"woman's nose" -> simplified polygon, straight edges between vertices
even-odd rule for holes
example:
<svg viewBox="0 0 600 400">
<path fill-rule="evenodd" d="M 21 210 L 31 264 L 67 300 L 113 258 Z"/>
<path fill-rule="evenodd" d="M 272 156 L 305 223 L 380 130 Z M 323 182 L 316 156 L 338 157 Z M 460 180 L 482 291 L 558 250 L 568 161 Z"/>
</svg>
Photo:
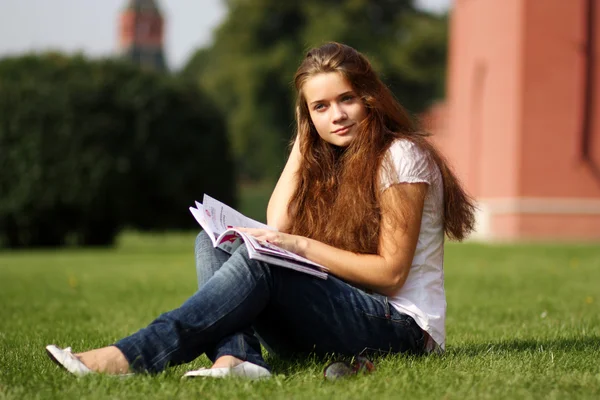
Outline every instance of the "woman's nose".
<svg viewBox="0 0 600 400">
<path fill-rule="evenodd" d="M 334 104 L 332 105 L 333 117 L 334 122 L 337 121 L 343 120 L 347 118 L 347 114 L 346 113 L 340 105 Z"/>
</svg>

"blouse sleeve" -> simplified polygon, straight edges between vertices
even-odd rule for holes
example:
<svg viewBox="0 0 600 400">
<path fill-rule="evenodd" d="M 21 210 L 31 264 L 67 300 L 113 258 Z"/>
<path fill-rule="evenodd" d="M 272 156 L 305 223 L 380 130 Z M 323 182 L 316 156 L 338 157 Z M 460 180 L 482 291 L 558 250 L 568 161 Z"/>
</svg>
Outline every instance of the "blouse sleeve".
<svg viewBox="0 0 600 400">
<path fill-rule="evenodd" d="M 397 183 L 424 183 L 431 184 L 433 178 L 432 167 L 433 163 L 430 157 L 427 153 L 412 142 L 407 140 L 398 140 L 391 145 L 386 158 L 382 167 L 381 182 L 381 190 L 384 190 L 390 186 Z"/>
</svg>

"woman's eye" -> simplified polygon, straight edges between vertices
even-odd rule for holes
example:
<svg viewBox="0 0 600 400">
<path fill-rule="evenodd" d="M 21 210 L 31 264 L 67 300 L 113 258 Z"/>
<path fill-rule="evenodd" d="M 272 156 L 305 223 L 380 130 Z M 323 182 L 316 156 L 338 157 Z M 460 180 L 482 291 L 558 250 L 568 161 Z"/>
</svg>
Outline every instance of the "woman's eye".
<svg viewBox="0 0 600 400">
<path fill-rule="evenodd" d="M 345 102 L 346 102 L 350 101 L 354 99 L 354 96 L 350 95 L 346 95 L 342 97 L 342 101 Z"/>
<path fill-rule="evenodd" d="M 323 109 L 325 106 L 322 104 L 317 104 L 314 108 L 314 110 L 318 111 Z"/>
</svg>

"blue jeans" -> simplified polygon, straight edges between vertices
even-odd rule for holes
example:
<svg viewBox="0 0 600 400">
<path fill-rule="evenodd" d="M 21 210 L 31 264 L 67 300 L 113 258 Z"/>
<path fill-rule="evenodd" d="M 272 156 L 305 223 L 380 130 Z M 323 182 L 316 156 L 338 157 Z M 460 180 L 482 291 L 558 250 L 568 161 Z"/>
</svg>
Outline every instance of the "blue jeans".
<svg viewBox="0 0 600 400">
<path fill-rule="evenodd" d="M 159 372 L 168 366 L 189 362 L 205 352 L 212 361 L 223 355 L 230 355 L 268 368 L 261 354 L 261 347 L 255 331 L 268 350 L 282 356 L 313 353 L 319 355 L 334 353 L 351 356 L 367 351 L 422 354 L 424 345 L 424 333 L 411 317 L 400 313 L 390 306 L 385 296 L 368 293 L 332 276 L 324 280 L 284 268 L 249 259 L 245 246 L 241 246 L 231 255 L 214 248 L 207 235 L 202 231 L 196 241 L 196 255 L 199 290 L 178 308 L 163 314 L 145 328 L 119 341 L 115 344 L 124 354 L 134 371 Z"/>
</svg>

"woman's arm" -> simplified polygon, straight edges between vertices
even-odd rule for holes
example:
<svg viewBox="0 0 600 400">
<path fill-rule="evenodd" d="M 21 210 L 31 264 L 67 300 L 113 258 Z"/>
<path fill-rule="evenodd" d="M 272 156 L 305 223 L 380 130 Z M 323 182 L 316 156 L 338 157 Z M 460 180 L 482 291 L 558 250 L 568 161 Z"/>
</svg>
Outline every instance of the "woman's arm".
<svg viewBox="0 0 600 400">
<path fill-rule="evenodd" d="M 260 239 L 268 241 L 325 266 L 329 268 L 330 273 L 346 281 L 384 295 L 393 295 L 400 289 L 406 280 L 411 267 L 419 234 L 425 196 L 427 191 L 427 183 L 401 183 L 392 186 L 383 193 L 381 198 L 382 218 L 379 245 L 379 254 L 375 255 L 359 254 L 336 248 L 309 238 L 264 230 L 249 230 L 247 231 Z M 399 222 L 391 216 L 399 210 L 404 211 Z"/>
<path fill-rule="evenodd" d="M 283 171 L 270 198 L 267 209 L 267 224 L 277 229 L 281 232 L 287 232 L 290 227 L 290 219 L 288 213 L 288 206 L 291 198 L 297 186 L 297 172 L 299 169 L 301 157 L 298 138 L 296 138 L 290 154 Z"/>
</svg>

